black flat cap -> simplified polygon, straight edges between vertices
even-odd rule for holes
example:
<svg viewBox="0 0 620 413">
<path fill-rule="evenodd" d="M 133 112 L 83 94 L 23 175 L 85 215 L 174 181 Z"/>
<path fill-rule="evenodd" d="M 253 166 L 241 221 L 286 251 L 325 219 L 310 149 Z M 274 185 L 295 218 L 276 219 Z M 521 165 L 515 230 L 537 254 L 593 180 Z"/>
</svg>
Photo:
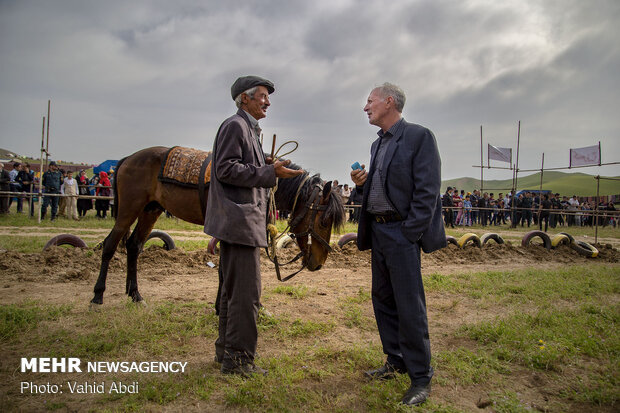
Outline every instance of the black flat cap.
<svg viewBox="0 0 620 413">
<path fill-rule="evenodd" d="M 55 161 L 51 161 L 49 164 L 49 166 L 57 166 L 56 162 Z"/>
<path fill-rule="evenodd" d="M 270 94 L 274 92 L 275 90 L 274 84 L 270 81 L 266 79 L 256 76 L 251 75 L 249 76 L 239 77 L 233 84 L 231 87 L 231 94 L 233 100 L 240 94 L 247 90 L 256 86 L 265 86 Z"/>
</svg>

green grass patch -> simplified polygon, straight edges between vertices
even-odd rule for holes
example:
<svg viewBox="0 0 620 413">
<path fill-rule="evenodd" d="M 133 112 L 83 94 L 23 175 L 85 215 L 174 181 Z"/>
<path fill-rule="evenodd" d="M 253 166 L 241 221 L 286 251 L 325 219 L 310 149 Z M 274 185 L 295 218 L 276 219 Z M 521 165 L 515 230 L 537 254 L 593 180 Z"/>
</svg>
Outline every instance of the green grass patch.
<svg viewBox="0 0 620 413">
<path fill-rule="evenodd" d="M 5 341 L 10 340 L 16 336 L 26 335 L 37 327 L 42 321 L 53 320 L 57 320 L 70 312 L 73 305 L 42 305 L 34 301 L 30 301 L 20 305 L 4 305 L 0 306 L 0 340 Z"/>
<path fill-rule="evenodd" d="M 307 337 L 315 335 L 324 334 L 328 333 L 333 330 L 335 326 L 335 322 L 318 322 L 299 319 L 295 319 L 287 328 L 282 331 L 285 336 L 296 338 L 297 337 Z"/>
<path fill-rule="evenodd" d="M 277 286 L 271 290 L 275 294 L 279 294 L 286 295 L 292 297 L 296 299 L 302 299 L 308 297 L 309 293 L 317 291 L 315 289 L 311 289 L 305 285 L 298 284 L 300 285 L 281 285 Z"/>
<path fill-rule="evenodd" d="M 620 317 L 620 306 L 596 306 L 592 304 L 587 304 L 573 310 L 568 309 L 556 310 L 548 308 L 542 309 L 533 314 L 520 313 L 501 319 L 465 326 L 460 330 L 468 337 L 488 347 L 492 354 L 500 360 L 515 362 L 531 368 L 542 370 L 561 371 L 563 366 L 569 363 L 576 363 L 580 357 L 604 358 L 612 364 L 617 364 L 620 353 L 620 334 L 616 328 Z"/>
<path fill-rule="evenodd" d="M 433 355 L 433 360 L 435 370 L 441 372 L 442 381 L 448 381 L 451 383 L 457 383 L 462 386 L 482 383 L 498 375 L 506 375 L 510 373 L 510 369 L 507 363 L 499 360 L 486 352 L 480 351 L 473 351 L 462 348 L 449 351 L 442 351 Z"/>
</svg>

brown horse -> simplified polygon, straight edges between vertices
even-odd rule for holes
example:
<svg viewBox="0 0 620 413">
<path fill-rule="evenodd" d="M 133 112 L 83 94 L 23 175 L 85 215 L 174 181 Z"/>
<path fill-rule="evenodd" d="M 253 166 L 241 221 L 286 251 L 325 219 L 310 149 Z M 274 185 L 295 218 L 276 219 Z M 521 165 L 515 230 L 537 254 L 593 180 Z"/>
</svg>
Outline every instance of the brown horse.
<svg viewBox="0 0 620 413">
<path fill-rule="evenodd" d="M 201 207 L 201 198 L 197 189 L 160 181 L 158 175 L 170 149 L 165 147 L 150 147 L 137 152 L 119 161 L 115 172 L 114 187 L 114 203 L 116 207 L 116 223 L 103 243 L 102 260 L 99 276 L 94 289 L 92 304 L 102 304 L 109 263 L 115 252 L 120 241 L 128 234 L 133 223 L 138 222 L 126 242 L 127 262 L 126 294 L 135 302 L 143 301 L 137 286 L 137 260 L 144 244 L 159 216 L 165 210 L 185 221 L 203 226 L 206 211 Z M 279 179 L 274 198 L 277 210 L 291 212 L 290 230 L 296 235 L 296 240 L 303 253 L 303 265 L 311 271 L 319 270 L 327 258 L 332 227 L 341 227 L 344 222 L 345 214 L 340 197 L 331 191 L 331 182 L 324 183 L 318 175 L 310 176 L 306 173 L 293 178 Z M 202 198 L 206 202 L 208 195 L 208 185 Z M 295 164 L 289 168 L 300 169 Z"/>
</svg>

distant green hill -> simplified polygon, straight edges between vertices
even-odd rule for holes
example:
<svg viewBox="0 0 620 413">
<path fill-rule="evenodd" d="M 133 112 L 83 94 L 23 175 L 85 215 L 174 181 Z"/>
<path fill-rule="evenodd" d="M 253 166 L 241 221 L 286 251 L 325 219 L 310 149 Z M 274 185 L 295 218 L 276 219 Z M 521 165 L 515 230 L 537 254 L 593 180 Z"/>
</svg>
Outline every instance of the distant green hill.
<svg viewBox="0 0 620 413">
<path fill-rule="evenodd" d="M 596 195 L 596 190 L 597 184 L 594 176 L 582 173 L 568 173 L 556 171 L 549 171 L 544 173 L 542 190 L 551 190 L 551 191 L 570 196 L 575 195 L 583 197 Z M 442 192 L 445 192 L 446 186 L 456 187 L 460 192 L 461 188 L 467 192 L 480 188 L 480 180 L 475 178 L 466 177 L 442 181 Z M 484 181 L 484 192 L 508 192 L 512 186 L 512 179 Z M 540 172 L 534 174 L 526 176 L 519 176 L 517 184 L 517 190 L 530 189 L 540 189 Z M 600 195 L 620 195 L 620 180 L 606 180 L 600 179 Z M 620 179 L 620 177 L 613 178 Z"/>
</svg>

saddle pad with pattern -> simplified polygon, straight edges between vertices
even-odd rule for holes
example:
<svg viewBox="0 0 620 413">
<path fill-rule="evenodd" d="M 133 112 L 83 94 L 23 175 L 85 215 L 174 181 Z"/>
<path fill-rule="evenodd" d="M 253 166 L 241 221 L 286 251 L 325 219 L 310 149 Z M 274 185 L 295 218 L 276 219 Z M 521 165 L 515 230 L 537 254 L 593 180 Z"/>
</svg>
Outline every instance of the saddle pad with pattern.
<svg viewBox="0 0 620 413">
<path fill-rule="evenodd" d="M 202 151 L 197 149 L 175 146 L 170 149 L 162 165 L 158 179 L 163 182 L 171 183 L 194 188 L 198 188 L 201 171 L 204 167 L 204 184 L 210 183 L 211 167 L 211 152 Z"/>
</svg>

